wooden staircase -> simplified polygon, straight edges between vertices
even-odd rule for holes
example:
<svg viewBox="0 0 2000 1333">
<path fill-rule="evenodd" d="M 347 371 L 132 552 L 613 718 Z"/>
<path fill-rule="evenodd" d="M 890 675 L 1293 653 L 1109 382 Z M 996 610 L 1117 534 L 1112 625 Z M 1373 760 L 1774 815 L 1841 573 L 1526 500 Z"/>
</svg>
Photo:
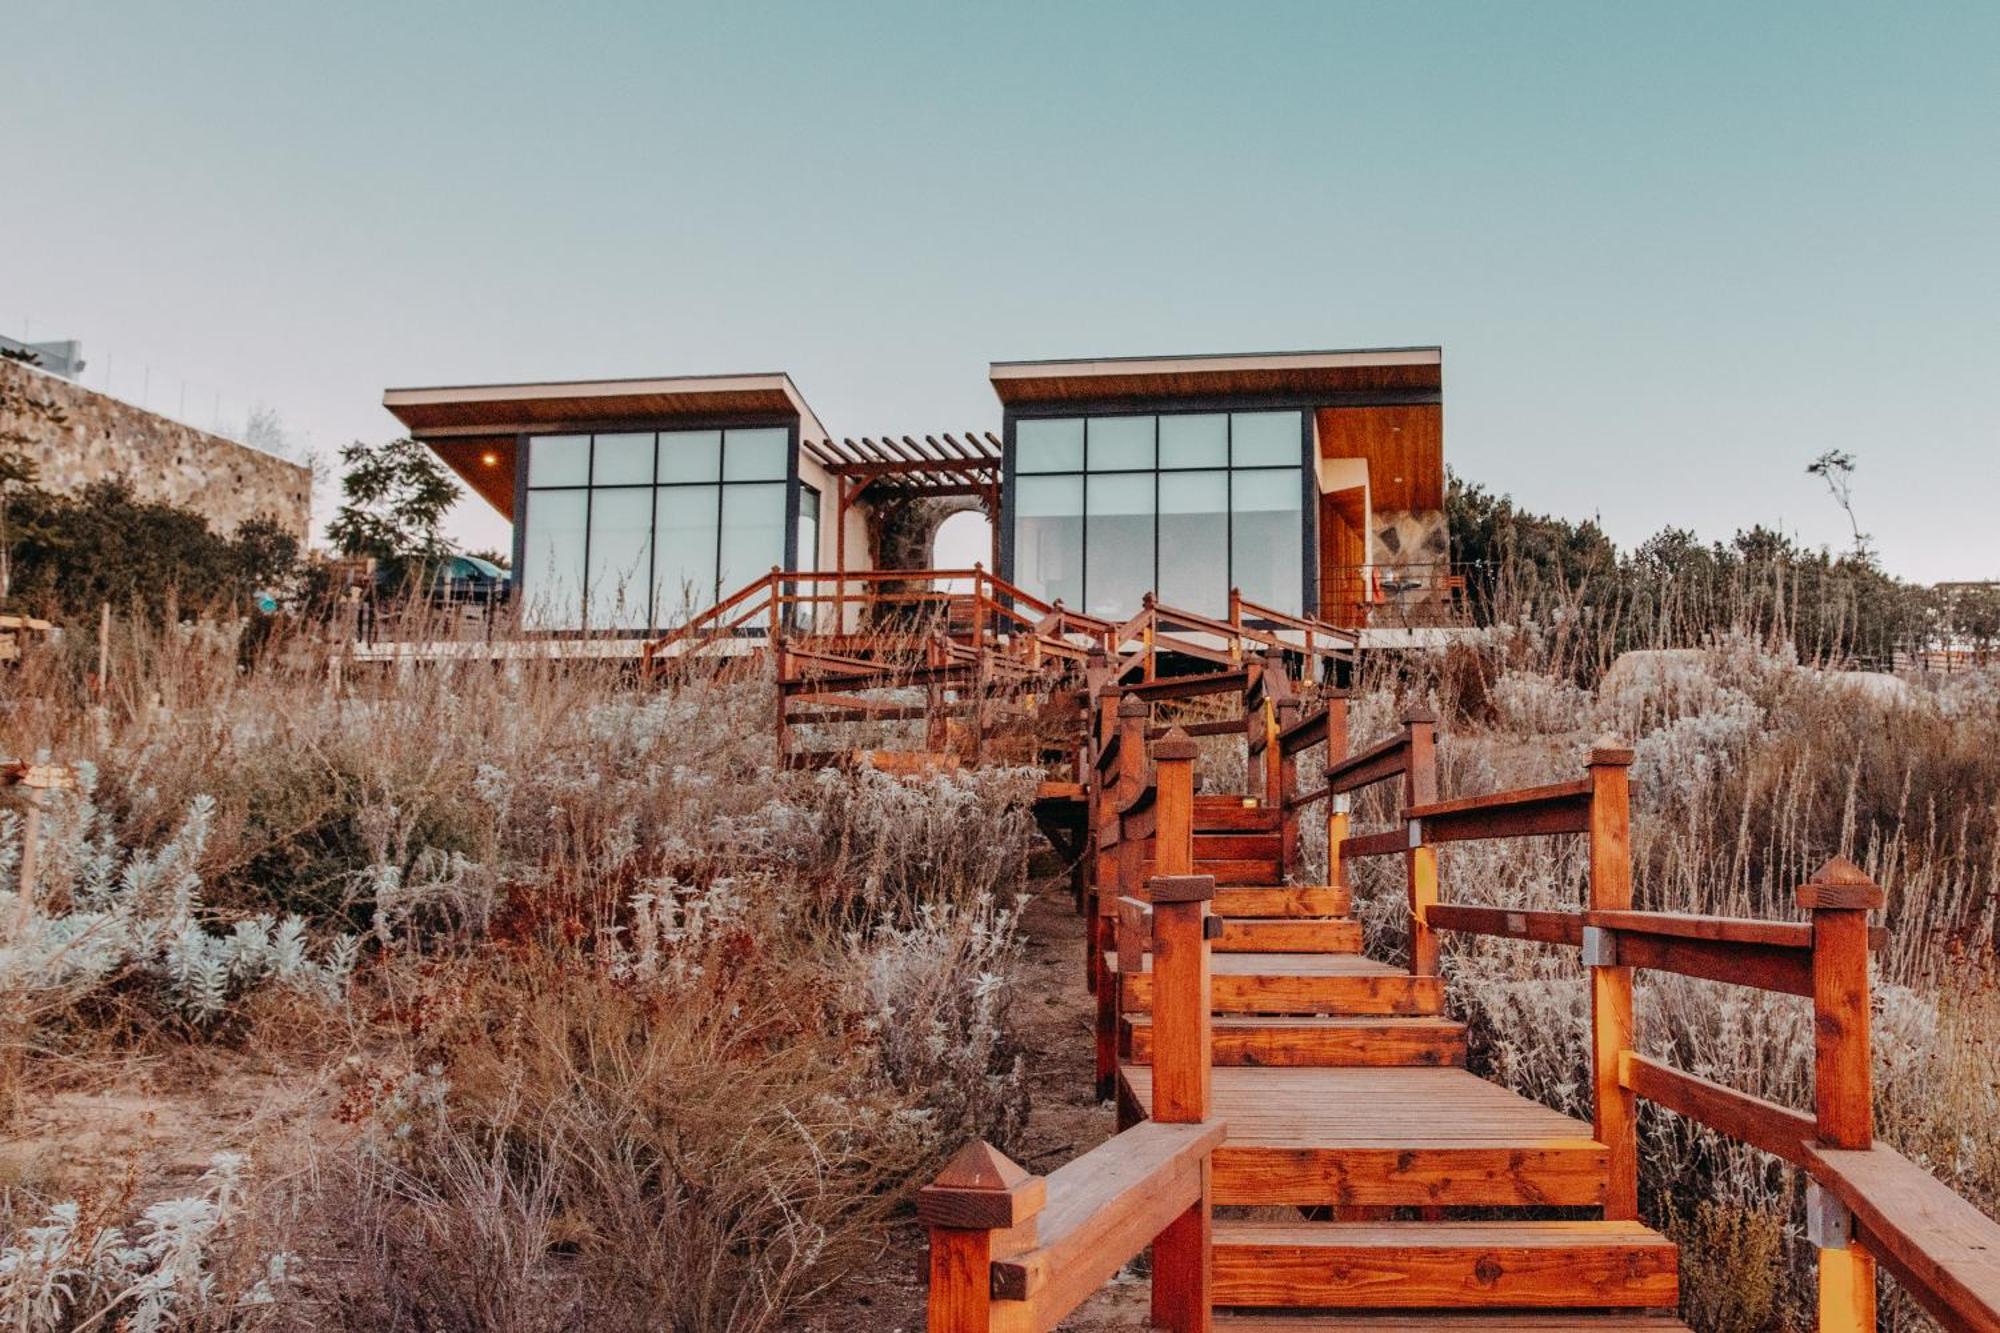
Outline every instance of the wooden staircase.
<svg viewBox="0 0 2000 1333">
<path fill-rule="evenodd" d="M 1314 1329 L 1677 1329 L 1677 1251 L 1671 1241 L 1634 1220 L 1606 1218 L 1610 1155 L 1586 1125 L 1467 1072 L 1464 1026 L 1444 1016 L 1442 982 L 1366 958 L 1345 887 L 1284 884 L 1277 814 L 1239 797 L 1202 795 L 1194 800 L 1194 873 L 1216 876 L 1211 987 L 1213 1112 L 1228 1128 L 1212 1159 L 1213 1288 L 1219 1326 L 1241 1333 L 1302 1333 Z M 1105 969 L 1121 977 L 1120 1100 L 1125 1123 L 1143 1120 L 1152 1102 L 1152 977 L 1144 959 L 1120 969 L 1114 952 Z"/>
</svg>

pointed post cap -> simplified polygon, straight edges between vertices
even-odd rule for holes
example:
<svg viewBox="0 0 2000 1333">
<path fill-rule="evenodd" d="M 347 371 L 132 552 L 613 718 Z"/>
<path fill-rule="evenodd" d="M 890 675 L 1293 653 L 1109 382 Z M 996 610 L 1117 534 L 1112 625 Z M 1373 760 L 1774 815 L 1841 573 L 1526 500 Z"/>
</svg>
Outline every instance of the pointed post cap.
<svg viewBox="0 0 2000 1333">
<path fill-rule="evenodd" d="M 1423 724 L 1436 724 L 1437 717 L 1434 711 L 1418 703 L 1403 711 L 1401 719 L 1407 725 Z"/>
<path fill-rule="evenodd" d="M 976 1139 L 958 1152 L 935 1181 L 919 1190 L 917 1204 L 918 1218 L 928 1226 L 973 1230 L 1011 1228 L 1036 1215 L 1046 1203 L 1046 1183 L 1043 1177 L 1033 1176 L 990 1144 Z"/>
<path fill-rule="evenodd" d="M 1634 750 L 1614 734 L 1606 733 L 1595 741 L 1591 749 L 1588 762 L 1589 766 L 1630 766 L 1634 760 Z"/>
<path fill-rule="evenodd" d="M 1145 717 L 1150 715 L 1150 708 L 1145 700 L 1135 697 L 1124 697 L 1119 704 L 1118 717 L 1123 718 Z"/>
<path fill-rule="evenodd" d="M 1153 758 L 1163 761 L 1190 761 L 1198 757 L 1198 746 L 1182 727 L 1176 725 L 1153 746 Z"/>
<path fill-rule="evenodd" d="M 1808 884 L 1799 887 L 1796 900 L 1805 910 L 1871 910 L 1883 907 L 1887 901 L 1885 891 L 1873 882 L 1866 873 L 1847 858 L 1835 856 L 1824 863 Z"/>
</svg>

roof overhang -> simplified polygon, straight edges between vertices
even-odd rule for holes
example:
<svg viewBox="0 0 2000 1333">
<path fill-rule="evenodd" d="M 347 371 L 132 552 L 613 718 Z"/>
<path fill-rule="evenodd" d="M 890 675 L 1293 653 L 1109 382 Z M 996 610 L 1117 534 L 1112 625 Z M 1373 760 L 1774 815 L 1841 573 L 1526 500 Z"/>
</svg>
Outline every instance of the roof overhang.
<svg viewBox="0 0 2000 1333">
<path fill-rule="evenodd" d="M 989 369 L 995 393 L 1006 407 L 1114 400 L 1214 399 L 1263 396 L 1438 391 L 1441 387 L 1441 347 L 1420 347 L 1269 353 L 996 362 Z"/>
<path fill-rule="evenodd" d="M 383 404 L 414 438 L 428 445 L 477 493 L 510 519 L 513 511 L 516 440 L 520 434 L 646 426 L 668 428 L 679 422 L 798 418 L 802 436 L 824 436 L 826 432 L 787 373 L 770 373 L 402 388 L 385 390 Z"/>
</svg>

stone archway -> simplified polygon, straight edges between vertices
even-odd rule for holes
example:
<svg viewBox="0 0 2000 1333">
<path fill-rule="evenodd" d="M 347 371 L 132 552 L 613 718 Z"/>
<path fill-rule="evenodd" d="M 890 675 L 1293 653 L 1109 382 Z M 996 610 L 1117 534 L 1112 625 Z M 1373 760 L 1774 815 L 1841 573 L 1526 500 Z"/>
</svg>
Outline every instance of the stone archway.
<svg viewBox="0 0 2000 1333">
<path fill-rule="evenodd" d="M 932 568 L 932 553 L 939 528 L 948 517 L 968 511 L 984 513 L 985 507 L 978 496 L 952 496 L 939 498 L 918 498 L 881 504 L 871 513 L 870 540 L 876 566 L 879 570 Z"/>
</svg>

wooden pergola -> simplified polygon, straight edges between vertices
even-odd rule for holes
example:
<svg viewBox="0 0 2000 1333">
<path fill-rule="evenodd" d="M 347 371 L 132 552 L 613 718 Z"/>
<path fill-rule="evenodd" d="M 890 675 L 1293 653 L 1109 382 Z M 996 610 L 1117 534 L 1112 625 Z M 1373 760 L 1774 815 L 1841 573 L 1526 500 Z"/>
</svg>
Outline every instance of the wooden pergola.
<svg viewBox="0 0 2000 1333">
<path fill-rule="evenodd" d="M 1002 473 L 1002 442 L 992 432 L 968 431 L 961 435 L 892 436 L 802 440 L 802 448 L 835 477 L 835 494 L 836 574 L 846 574 L 846 521 L 849 510 L 864 499 L 877 504 L 936 498 L 977 497 L 992 527 L 991 567 L 998 567 Z"/>
</svg>

